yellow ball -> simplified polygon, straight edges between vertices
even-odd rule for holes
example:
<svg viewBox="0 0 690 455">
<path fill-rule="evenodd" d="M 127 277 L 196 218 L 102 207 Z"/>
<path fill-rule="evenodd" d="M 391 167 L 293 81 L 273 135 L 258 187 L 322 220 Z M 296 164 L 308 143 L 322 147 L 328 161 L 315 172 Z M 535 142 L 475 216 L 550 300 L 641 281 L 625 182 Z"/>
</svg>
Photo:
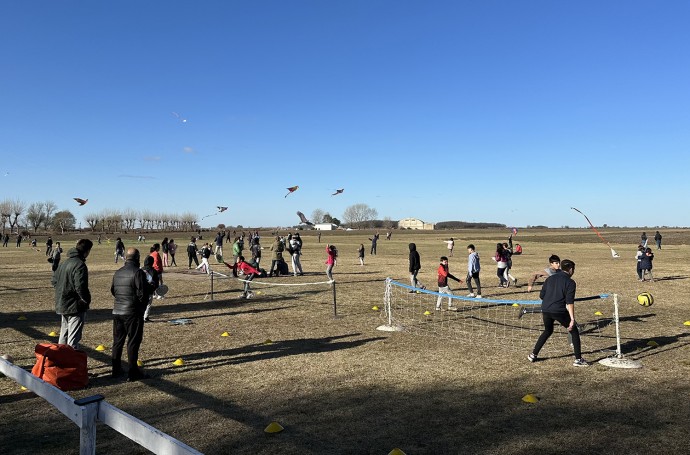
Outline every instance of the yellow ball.
<svg viewBox="0 0 690 455">
<path fill-rule="evenodd" d="M 642 306 L 647 307 L 651 306 L 654 302 L 654 298 L 651 294 L 647 292 L 643 292 L 638 295 L 637 298 L 638 303 Z"/>
</svg>

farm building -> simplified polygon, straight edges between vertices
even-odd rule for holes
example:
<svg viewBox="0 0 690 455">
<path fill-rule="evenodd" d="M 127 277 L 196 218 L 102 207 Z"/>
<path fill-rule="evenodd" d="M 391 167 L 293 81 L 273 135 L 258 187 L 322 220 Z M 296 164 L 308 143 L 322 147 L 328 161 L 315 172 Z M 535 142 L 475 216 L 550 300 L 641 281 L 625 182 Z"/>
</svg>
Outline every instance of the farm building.
<svg viewBox="0 0 690 455">
<path fill-rule="evenodd" d="M 337 226 L 331 223 L 318 223 L 313 226 L 317 230 L 336 230 Z"/>
<path fill-rule="evenodd" d="M 420 219 L 412 218 L 406 218 L 398 221 L 398 229 L 411 229 L 430 230 L 434 230 L 434 223 L 426 223 Z"/>
</svg>

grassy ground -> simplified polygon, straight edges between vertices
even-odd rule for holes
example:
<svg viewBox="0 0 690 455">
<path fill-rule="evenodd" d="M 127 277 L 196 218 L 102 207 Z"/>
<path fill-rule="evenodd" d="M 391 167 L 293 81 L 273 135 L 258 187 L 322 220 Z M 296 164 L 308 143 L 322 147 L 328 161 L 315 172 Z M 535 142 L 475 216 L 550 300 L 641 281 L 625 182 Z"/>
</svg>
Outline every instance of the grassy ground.
<svg viewBox="0 0 690 455">
<path fill-rule="evenodd" d="M 382 316 L 371 307 L 383 305 L 384 279 L 389 276 L 407 283 L 408 242 L 416 242 L 422 259 L 421 281 L 433 285 L 439 256 L 447 253 L 443 241 L 453 235 L 457 246 L 449 268 L 461 277 L 466 266 L 466 244 L 475 243 L 482 258 L 484 297 L 530 300 L 538 297 L 523 286 L 498 290 L 491 256 L 497 241 L 505 241 L 505 231 L 416 232 L 395 230 L 392 240 L 380 239 L 377 256 L 367 254 L 364 268 L 357 263 L 356 249 L 363 242 L 368 254 L 371 232 L 323 233 L 320 245 L 310 233 L 304 235 L 303 265 L 307 276 L 270 279 L 274 284 L 324 282 L 325 243 L 335 243 L 341 253 L 335 270 L 338 318 L 333 317 L 331 288 L 320 284 L 296 287 L 256 287 L 255 299 L 239 300 L 240 285 L 232 280 L 215 280 L 212 300 L 207 277 L 188 273 L 183 235 L 174 234 L 180 245 L 179 268 L 170 268 L 164 277 L 171 290 L 166 299 L 155 302 L 154 322 L 146 325 L 141 357 L 152 379 L 132 384 L 109 378 L 112 337 L 110 282 L 115 269 L 112 244 L 96 246 L 88 260 L 93 298 L 82 341 L 93 376 L 88 389 L 70 393 L 78 398 L 101 393 L 112 404 L 207 454 L 387 454 L 397 446 L 409 454 L 633 453 L 688 454 L 690 339 L 688 296 L 690 281 L 686 265 L 690 252 L 690 231 L 664 231 L 664 250 L 655 251 L 655 283 L 638 283 L 634 259 L 640 231 L 615 230 L 603 233 L 622 257 L 612 260 L 609 250 L 590 230 L 521 230 L 516 240 L 524 246 L 524 255 L 514 258 L 513 274 L 524 284 L 529 273 L 545 267 L 550 253 L 575 260 L 579 296 L 616 292 L 620 297 L 624 353 L 644 364 L 640 370 L 611 369 L 598 364 L 585 369 L 573 368 L 567 350 L 534 365 L 526 361 L 527 352 L 504 349 L 504 339 L 493 345 L 470 340 L 377 331 Z M 35 361 L 34 344 L 57 340 L 47 334 L 59 330 L 59 318 L 55 314 L 49 267 L 42 250 L 35 253 L 26 243 L 20 248 L 0 248 L 0 353 L 10 353 L 18 366 L 30 368 Z M 68 419 L 6 377 L 0 380 L 0 446 L 3 454 L 78 453 L 78 430 Z M 104 426 L 99 424 L 97 453 L 144 453 L 144 449 Z M 651 292 L 657 301 L 648 309 L 636 304 L 635 296 L 641 291 Z M 607 356 L 584 340 L 583 351 L 591 362 Z M 272 420 L 280 423 L 286 431 L 269 437 L 263 430 Z M 527 392 L 539 396 L 539 403 L 527 404 L 520 400 Z M 590 318 L 592 306 L 578 304 L 577 313 Z M 169 319 L 190 318 L 193 324 L 171 325 Z M 536 341 L 536 334 L 527 332 L 526 346 Z M 135 236 L 125 237 L 126 246 L 136 245 Z M 74 238 L 56 238 L 69 248 Z M 100 343 L 109 348 L 101 353 L 93 349 Z M 173 366 L 176 358 L 184 358 L 185 366 Z M 271 265 L 267 251 L 262 266 Z M 271 246 L 265 233 L 262 244 Z M 659 347 L 646 345 L 654 339 Z"/>
</svg>

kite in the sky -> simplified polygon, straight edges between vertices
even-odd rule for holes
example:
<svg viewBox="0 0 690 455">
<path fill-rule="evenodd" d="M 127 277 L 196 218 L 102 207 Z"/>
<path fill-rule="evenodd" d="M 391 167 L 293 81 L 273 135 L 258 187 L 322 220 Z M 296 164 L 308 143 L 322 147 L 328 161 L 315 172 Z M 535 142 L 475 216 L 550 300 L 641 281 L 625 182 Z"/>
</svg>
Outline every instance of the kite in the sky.
<svg viewBox="0 0 690 455">
<path fill-rule="evenodd" d="M 79 206 L 83 206 L 84 205 L 88 202 L 88 199 L 77 198 L 73 198 L 77 203 L 78 201 Z"/>
<path fill-rule="evenodd" d="M 285 196 L 285 198 L 292 193 L 299 189 L 299 186 L 295 186 L 287 188 L 288 192 Z"/>
<path fill-rule="evenodd" d="M 332 194 L 332 196 L 339 195 L 337 194 L 342 194 L 344 191 L 344 189 L 340 188 L 342 189 L 337 189 L 336 188 L 335 193 Z"/>
<path fill-rule="evenodd" d="M 217 207 L 217 212 L 206 216 L 202 217 L 202 219 L 212 216 L 216 215 L 225 211 L 229 208 L 228 207 L 218 206 Z"/>
<path fill-rule="evenodd" d="M 314 224 L 306 218 L 306 217 L 302 212 L 298 211 L 297 210 L 297 215 L 299 216 L 301 223 L 299 224 L 305 224 L 311 226 L 315 225 Z"/>
<path fill-rule="evenodd" d="M 181 117 L 178 113 L 174 112 L 172 112 L 173 117 L 174 116 L 183 123 L 186 123 L 187 121 L 187 119 Z"/>
<path fill-rule="evenodd" d="M 511 230 L 513 236 L 516 236 L 518 232 L 518 229 L 516 227 L 512 227 Z"/>
<path fill-rule="evenodd" d="M 586 215 L 575 207 L 570 208 L 578 212 L 583 215 L 589 224 L 591 228 L 604 243 L 610 248 L 611 252 L 613 258 L 617 258 L 621 257 L 618 254 L 604 238 L 597 230 Z"/>
</svg>

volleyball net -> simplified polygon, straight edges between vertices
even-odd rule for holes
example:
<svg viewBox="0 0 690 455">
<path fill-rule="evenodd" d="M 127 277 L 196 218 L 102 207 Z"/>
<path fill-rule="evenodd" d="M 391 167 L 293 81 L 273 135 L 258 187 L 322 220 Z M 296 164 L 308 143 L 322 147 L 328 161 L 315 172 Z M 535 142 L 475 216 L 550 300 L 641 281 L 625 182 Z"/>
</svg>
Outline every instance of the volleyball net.
<svg viewBox="0 0 690 455">
<path fill-rule="evenodd" d="M 413 287 L 388 278 L 385 283 L 384 306 L 381 317 L 385 323 L 377 328 L 386 331 L 402 331 L 416 335 L 443 339 L 462 344 L 485 347 L 488 352 L 504 351 L 529 353 L 543 329 L 543 320 L 541 314 L 541 300 L 524 300 L 476 298 L 457 295 L 450 295 Z M 583 352 L 601 351 L 610 353 L 616 349 L 616 332 L 611 295 L 601 294 L 576 299 L 576 319 L 581 336 Z M 559 325 L 541 352 L 546 355 L 564 355 L 572 353 L 568 331 Z"/>
</svg>

